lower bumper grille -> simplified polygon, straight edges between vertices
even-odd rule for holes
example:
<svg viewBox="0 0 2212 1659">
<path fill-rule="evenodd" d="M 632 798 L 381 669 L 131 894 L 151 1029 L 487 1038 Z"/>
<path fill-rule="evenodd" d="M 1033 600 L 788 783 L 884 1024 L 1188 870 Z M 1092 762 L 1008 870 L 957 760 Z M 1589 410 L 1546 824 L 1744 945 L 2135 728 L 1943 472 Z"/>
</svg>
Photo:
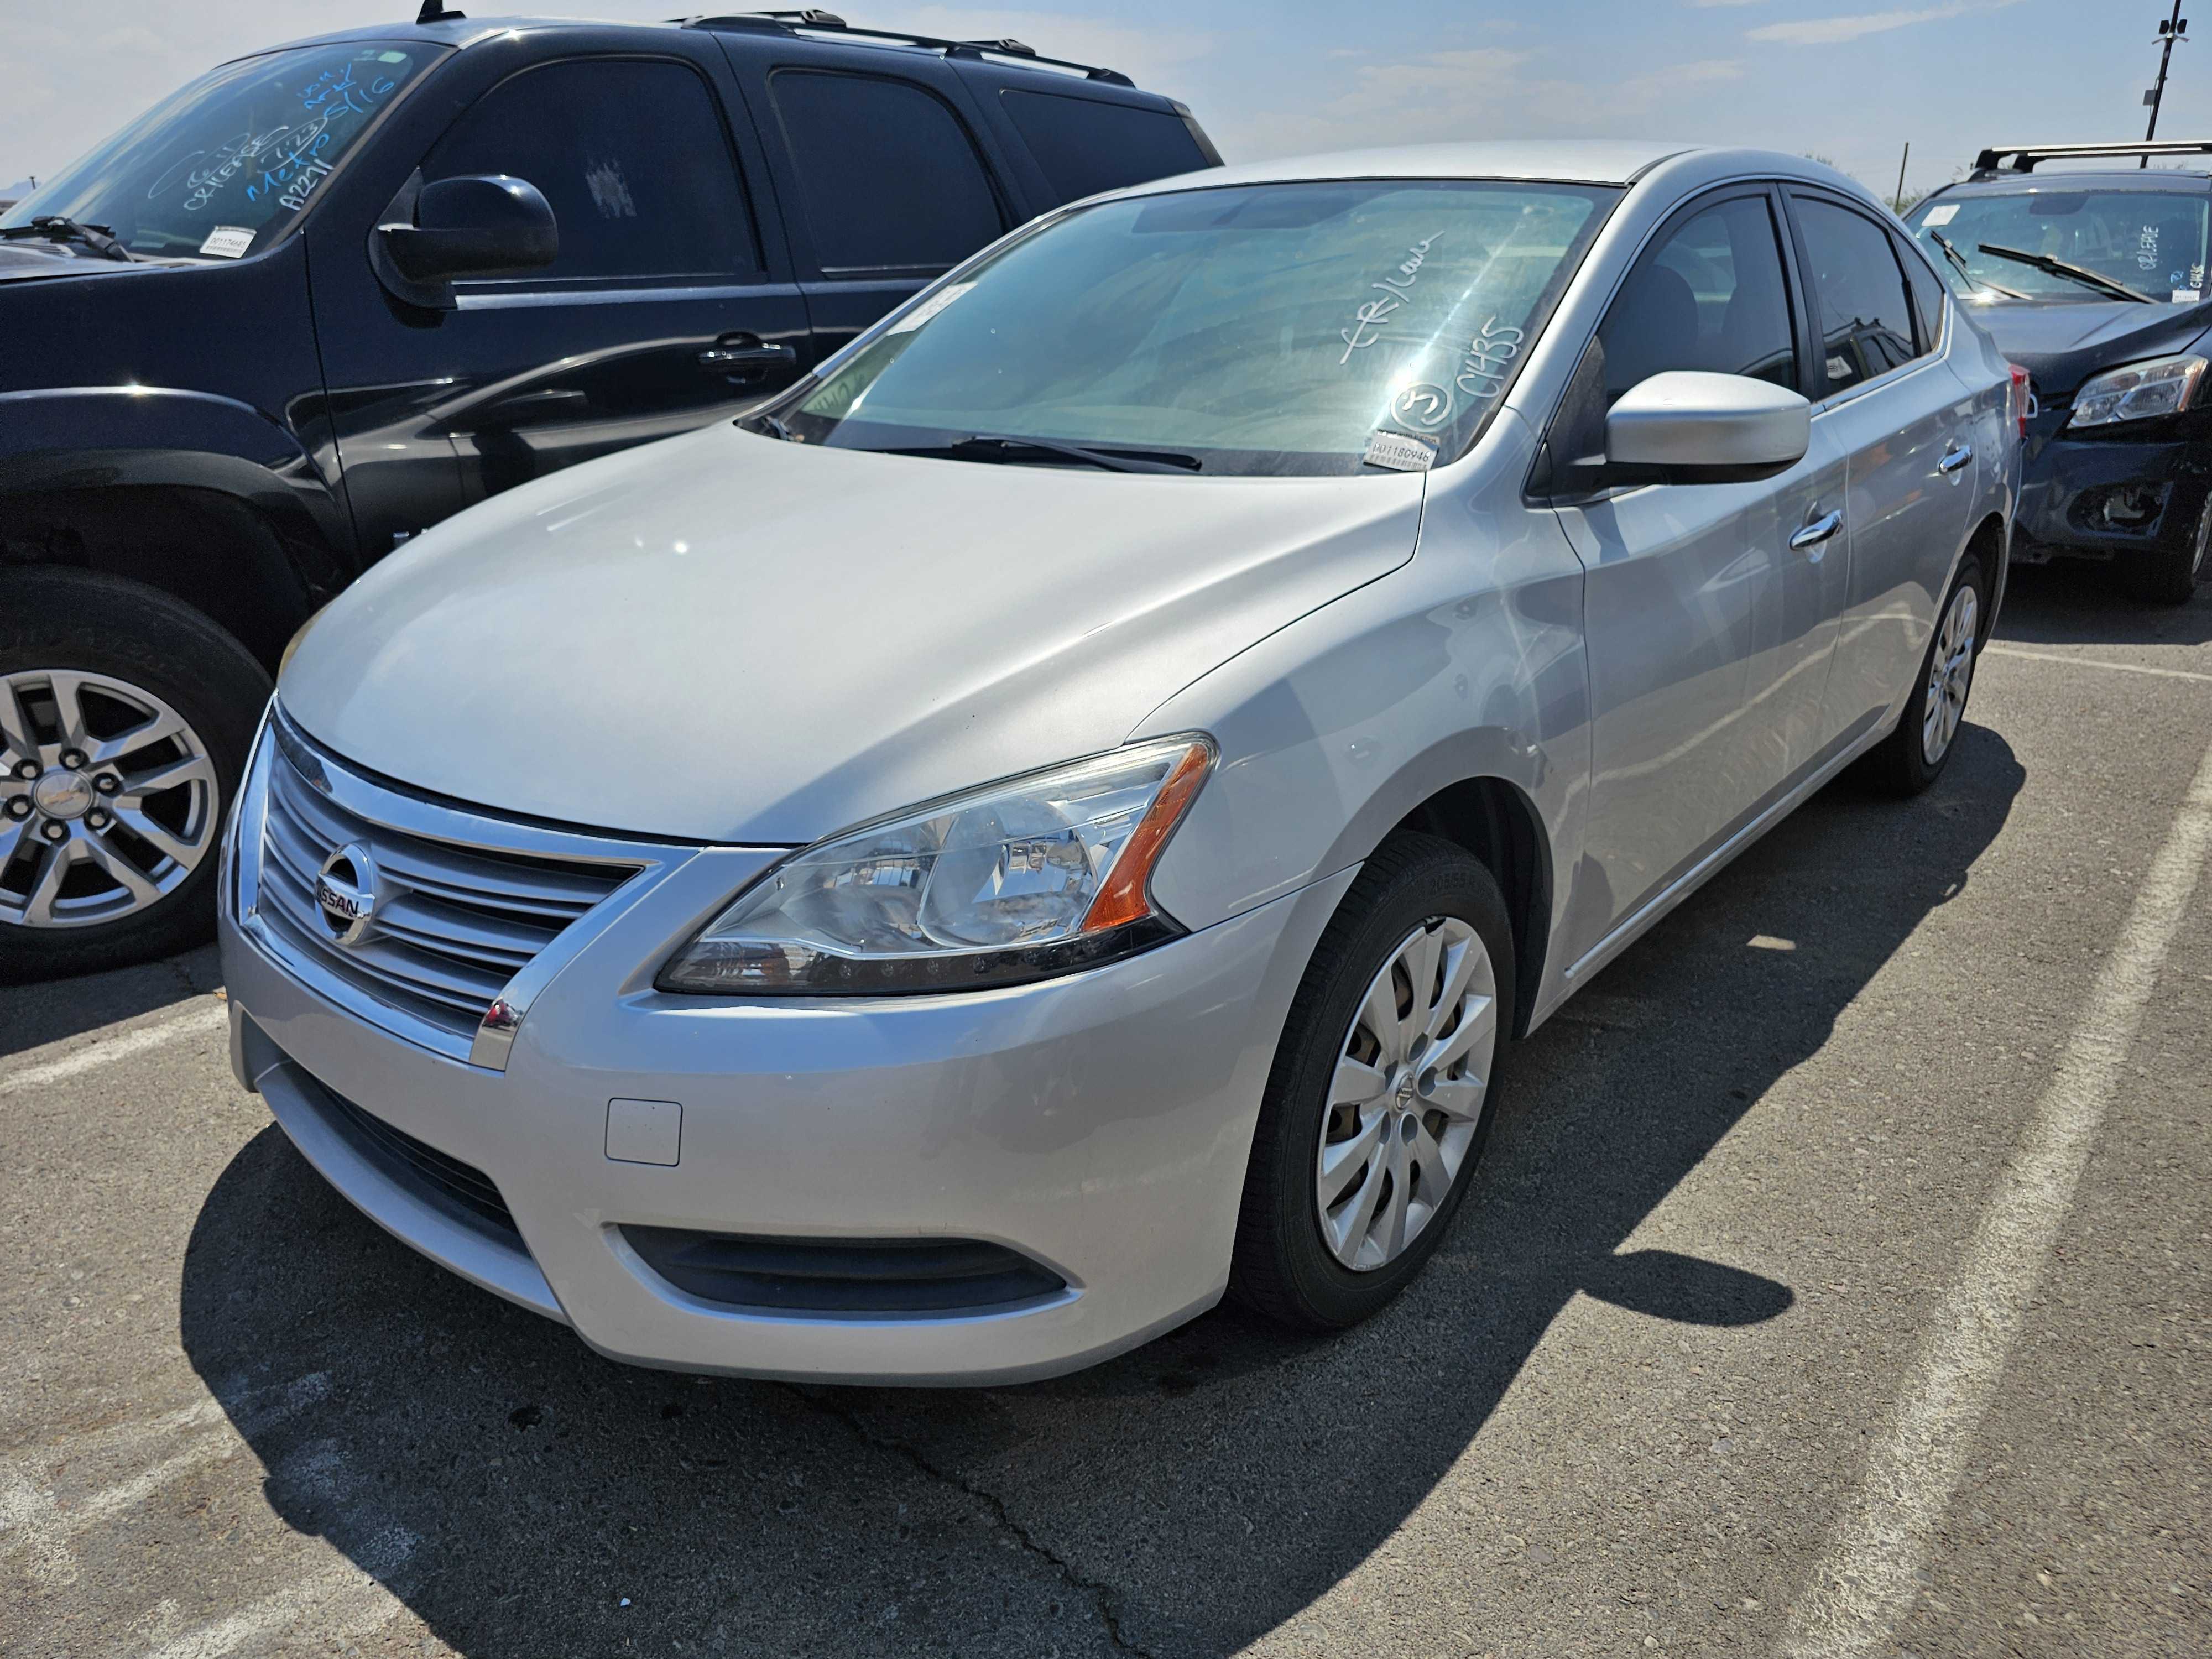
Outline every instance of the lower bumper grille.
<svg viewBox="0 0 2212 1659">
<path fill-rule="evenodd" d="M 405 1133 L 326 1088 L 317 1085 L 310 1097 L 327 1122 L 360 1154 L 395 1182 L 458 1221 L 509 1248 L 523 1248 L 520 1232 L 495 1184 L 483 1172 Z"/>
<path fill-rule="evenodd" d="M 953 1315 L 974 1311 L 999 1311 L 1056 1295 L 1066 1289 L 1066 1281 L 1038 1263 L 1004 1246 L 978 1241 L 946 1239 L 842 1241 L 749 1237 L 643 1226 L 623 1226 L 623 1236 L 655 1273 L 681 1291 L 722 1305 L 837 1315 L 890 1314 Z"/>
</svg>

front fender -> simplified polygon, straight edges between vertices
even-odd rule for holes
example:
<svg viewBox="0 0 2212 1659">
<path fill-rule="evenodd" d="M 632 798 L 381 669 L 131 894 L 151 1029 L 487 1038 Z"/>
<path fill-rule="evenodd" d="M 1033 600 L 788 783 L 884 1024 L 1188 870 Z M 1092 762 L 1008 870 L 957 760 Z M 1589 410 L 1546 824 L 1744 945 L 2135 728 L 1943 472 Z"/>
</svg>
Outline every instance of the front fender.
<svg viewBox="0 0 2212 1659">
<path fill-rule="evenodd" d="M 334 592 L 349 578 L 350 523 L 330 476 L 286 425 L 245 403 L 216 394 L 169 387 L 92 386 L 0 392 L 0 497 L 129 486 L 166 486 L 210 490 L 249 506 L 276 532 L 305 590 L 319 595 Z"/>
</svg>

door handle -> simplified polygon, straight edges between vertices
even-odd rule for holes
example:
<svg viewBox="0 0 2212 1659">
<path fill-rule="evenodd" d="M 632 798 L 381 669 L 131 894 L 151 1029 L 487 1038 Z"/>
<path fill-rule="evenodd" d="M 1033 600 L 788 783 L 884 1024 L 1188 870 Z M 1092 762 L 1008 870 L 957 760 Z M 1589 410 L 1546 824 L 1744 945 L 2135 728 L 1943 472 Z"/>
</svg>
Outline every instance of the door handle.
<svg viewBox="0 0 2212 1659">
<path fill-rule="evenodd" d="M 719 345 L 699 351 L 697 360 L 702 368 L 712 373 L 730 374 L 795 362 L 797 353 L 791 345 L 781 343 L 757 343 L 749 345 Z"/>
<path fill-rule="evenodd" d="M 1938 461 L 1938 471 L 1946 474 L 1956 473 L 1972 460 L 1973 453 L 1971 447 L 1961 444 L 1948 451 Z"/>
<path fill-rule="evenodd" d="M 1805 524 L 1790 536 L 1789 544 L 1793 550 L 1804 550 L 1815 548 L 1836 534 L 1844 522 L 1841 510 L 1832 510 L 1826 514 Z"/>
</svg>

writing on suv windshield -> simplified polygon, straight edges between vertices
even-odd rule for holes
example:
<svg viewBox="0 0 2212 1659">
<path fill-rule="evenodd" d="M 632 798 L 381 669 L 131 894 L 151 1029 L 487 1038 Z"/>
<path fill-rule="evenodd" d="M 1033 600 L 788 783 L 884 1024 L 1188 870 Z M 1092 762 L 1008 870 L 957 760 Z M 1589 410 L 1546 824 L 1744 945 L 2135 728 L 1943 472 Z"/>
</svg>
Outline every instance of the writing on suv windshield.
<svg viewBox="0 0 2212 1659">
<path fill-rule="evenodd" d="M 1456 456 L 1480 434 L 1619 191 L 1590 187 L 1498 182 L 1369 180 L 1194 190 L 1103 204 L 1079 210 L 998 250 L 862 343 L 775 410 L 769 429 L 803 441 L 1017 465 L 1087 465 L 1112 470 L 1251 474 L 1349 474 L 1370 466 L 1414 471 Z"/>
<path fill-rule="evenodd" d="M 132 254 L 234 259 L 265 246 L 308 204 L 324 181 L 371 124 L 446 48 L 424 44 L 349 43 L 281 51 L 228 64 L 202 76 L 127 125 L 0 217 L 0 228 L 28 225 L 34 218 L 58 215 L 110 234 Z"/>
<path fill-rule="evenodd" d="M 1942 197 L 1921 207 L 1911 217 L 1911 227 L 1956 290 L 2019 298 L 2105 301 L 2147 298 L 2163 303 L 2195 303 L 2206 297 L 2209 222 L 2212 222 L 2212 191 L 2068 188 L 2053 183 L 2011 191 Z"/>
</svg>

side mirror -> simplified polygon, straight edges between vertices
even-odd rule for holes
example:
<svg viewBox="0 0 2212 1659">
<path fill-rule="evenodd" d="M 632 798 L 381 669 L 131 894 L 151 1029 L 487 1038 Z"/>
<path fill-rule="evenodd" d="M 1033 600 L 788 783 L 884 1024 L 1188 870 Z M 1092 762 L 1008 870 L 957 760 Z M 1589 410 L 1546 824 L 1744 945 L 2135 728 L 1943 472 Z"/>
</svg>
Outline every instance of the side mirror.
<svg viewBox="0 0 2212 1659">
<path fill-rule="evenodd" d="M 372 252 L 380 274 L 400 297 L 419 305 L 451 308 L 447 286 L 454 280 L 499 276 L 541 269 L 551 264 L 560 252 L 558 229 L 553 211 L 542 192 L 526 180 L 506 175 L 448 178 L 422 185 L 415 198 L 413 223 L 382 223 L 372 234 Z"/>
<path fill-rule="evenodd" d="M 1610 465 L 1660 469 L 1683 482 L 1747 481 L 1771 476 L 1802 460 L 1809 447 L 1810 405 L 1801 394 L 1766 381 L 1740 375 L 1693 371 L 1671 371 L 1651 376 L 1630 389 L 1612 406 L 1606 421 L 1606 461 Z"/>
</svg>

